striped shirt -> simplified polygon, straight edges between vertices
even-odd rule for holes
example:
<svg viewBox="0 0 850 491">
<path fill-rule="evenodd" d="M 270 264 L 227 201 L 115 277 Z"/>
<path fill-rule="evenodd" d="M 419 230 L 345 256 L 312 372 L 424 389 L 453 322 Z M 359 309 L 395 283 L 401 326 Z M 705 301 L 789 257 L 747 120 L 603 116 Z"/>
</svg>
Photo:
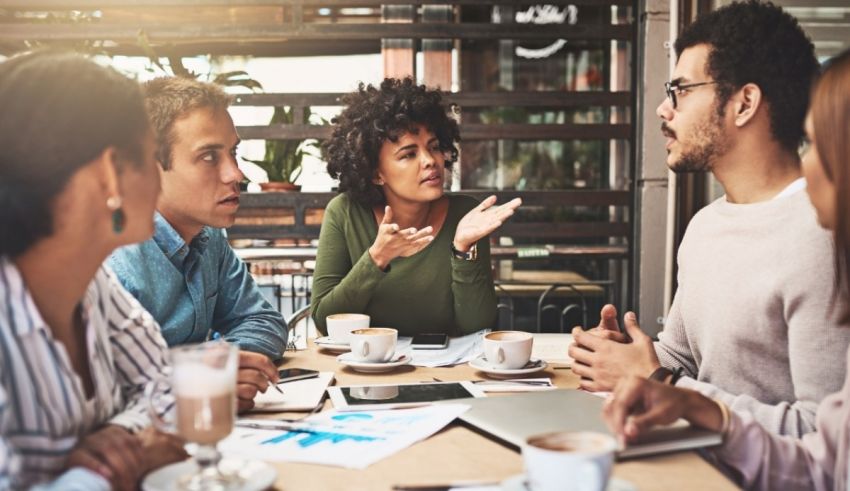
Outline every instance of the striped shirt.
<svg viewBox="0 0 850 491">
<path fill-rule="evenodd" d="M 80 378 L 72 366 L 64 345 L 53 337 L 51 329 L 45 324 L 18 270 L 10 260 L 0 256 L 0 489 L 15 489 L 41 484 L 48 488 L 62 489 L 77 488 L 88 478 L 94 488 L 109 487 L 101 477 L 81 469 L 65 470 L 65 459 L 81 437 L 108 424 L 120 425 L 134 433 L 149 424 L 144 393 L 146 384 L 164 372 L 167 347 L 156 322 L 118 282 L 106 265 L 100 268 L 85 292 L 82 304 L 88 359 L 94 390 L 92 399 L 87 401 Z"/>
</svg>

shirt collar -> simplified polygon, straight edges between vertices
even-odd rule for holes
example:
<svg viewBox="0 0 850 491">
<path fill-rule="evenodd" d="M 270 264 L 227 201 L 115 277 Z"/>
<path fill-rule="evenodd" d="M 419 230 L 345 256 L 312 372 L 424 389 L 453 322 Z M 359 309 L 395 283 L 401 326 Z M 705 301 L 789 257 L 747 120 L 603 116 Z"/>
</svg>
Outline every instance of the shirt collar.
<svg viewBox="0 0 850 491">
<path fill-rule="evenodd" d="M 17 336 L 29 335 L 39 330 L 49 330 L 36 306 L 20 272 L 12 261 L 6 257 L 0 257 L 0 292 L 6 291 L 6 295 L 3 301 L 8 302 L 7 309 L 11 316 L 8 320 Z"/>
<path fill-rule="evenodd" d="M 186 245 L 184 240 L 165 218 L 157 211 L 154 213 L 154 229 L 153 240 L 167 257 L 170 259 L 183 249 Z"/>
<path fill-rule="evenodd" d="M 154 217 L 154 223 L 155 227 L 153 239 L 157 245 L 168 258 L 172 260 L 179 255 L 181 260 L 188 254 L 189 247 L 196 250 L 199 254 L 203 254 L 210 238 L 210 232 L 209 227 L 204 226 L 198 234 L 192 240 L 188 248 L 183 239 L 173 226 L 156 210 Z"/>
<path fill-rule="evenodd" d="M 799 177 L 785 188 L 772 199 L 780 199 L 794 194 L 799 191 L 806 189 L 807 182 L 804 177 Z"/>
<path fill-rule="evenodd" d="M 197 250 L 199 254 L 203 254 L 207 246 L 210 239 L 211 229 L 205 225 L 198 234 L 194 237 L 190 245 L 192 248 Z"/>
</svg>

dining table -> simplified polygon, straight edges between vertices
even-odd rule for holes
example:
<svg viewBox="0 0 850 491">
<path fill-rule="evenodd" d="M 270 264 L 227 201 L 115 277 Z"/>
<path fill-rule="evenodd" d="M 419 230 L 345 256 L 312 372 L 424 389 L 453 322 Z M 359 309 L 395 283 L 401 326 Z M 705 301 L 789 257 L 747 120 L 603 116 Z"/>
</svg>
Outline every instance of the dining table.
<svg viewBox="0 0 850 491">
<path fill-rule="evenodd" d="M 396 487 L 433 485 L 435 490 L 450 483 L 497 483 L 523 473 L 523 460 L 520 452 L 456 420 L 437 433 L 361 470 L 312 464 L 285 462 L 268 462 L 278 470 L 275 490 L 321 490 L 326 491 L 391 490 Z M 611 475 L 639 491 L 718 491 L 738 489 L 735 484 L 696 451 L 690 450 L 616 462 Z M 337 354 L 321 349 L 310 340 L 305 350 L 287 351 L 280 368 L 304 368 L 335 373 L 334 384 L 340 386 L 356 385 L 478 380 L 487 377 L 467 364 L 435 368 L 405 365 L 386 373 L 359 373 L 337 362 Z M 556 387 L 577 389 L 579 378 L 564 364 L 553 363 L 533 377 L 549 377 Z M 300 413 L 255 413 L 247 417 L 266 419 L 298 417 Z M 321 411 L 332 409 L 334 405 L 325 398 Z M 557 411 L 559 408 L 540 408 L 541 411 Z M 531 414 L 516 417 L 535 417 Z M 506 394 L 495 397 L 511 397 Z"/>
</svg>

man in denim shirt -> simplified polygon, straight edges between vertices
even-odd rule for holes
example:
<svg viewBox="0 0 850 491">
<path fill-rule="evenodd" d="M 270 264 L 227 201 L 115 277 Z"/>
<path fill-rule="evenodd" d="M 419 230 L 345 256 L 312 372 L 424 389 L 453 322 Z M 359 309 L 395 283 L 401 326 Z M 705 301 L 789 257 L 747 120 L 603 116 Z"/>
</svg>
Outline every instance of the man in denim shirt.
<svg viewBox="0 0 850 491">
<path fill-rule="evenodd" d="M 219 86 L 182 78 L 169 77 L 157 79 L 144 84 L 146 104 L 158 142 L 157 158 L 161 165 L 162 193 L 157 204 L 154 237 L 148 241 L 117 250 L 108 262 L 126 289 L 131 292 L 162 326 L 162 334 L 170 346 L 202 342 L 215 332 L 241 348 L 237 391 L 240 412 L 253 407 L 253 397 L 279 378 L 273 360 L 280 360 L 286 345 L 285 320 L 262 296 L 244 263 L 237 257 L 225 238 L 222 229 L 233 224 L 239 204 L 239 184 L 243 178 L 236 161 L 236 149 L 240 141 L 227 109 L 231 99 Z"/>
</svg>

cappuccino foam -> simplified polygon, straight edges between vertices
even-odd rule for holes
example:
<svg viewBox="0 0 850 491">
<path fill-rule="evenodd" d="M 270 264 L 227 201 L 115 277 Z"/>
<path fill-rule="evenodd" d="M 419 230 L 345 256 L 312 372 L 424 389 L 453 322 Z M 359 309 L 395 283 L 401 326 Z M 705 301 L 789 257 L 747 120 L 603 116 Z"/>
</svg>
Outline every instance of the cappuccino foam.
<svg viewBox="0 0 850 491">
<path fill-rule="evenodd" d="M 530 333 L 523 332 L 519 331 L 495 331 L 497 332 L 492 332 L 485 335 L 485 339 L 496 341 L 519 341 L 526 340 L 532 337 Z"/>
<path fill-rule="evenodd" d="M 235 390 L 235 376 L 226 370 L 213 368 L 201 363 L 183 363 L 174 367 L 174 372 L 172 376 L 172 386 L 175 396 L 198 397 L 207 397 L 233 394 Z"/>
<path fill-rule="evenodd" d="M 547 450 L 561 452 L 596 453 L 610 450 L 610 444 L 609 440 L 603 437 L 586 433 L 576 433 L 563 432 L 529 438 L 528 445 Z"/>
<path fill-rule="evenodd" d="M 332 314 L 327 316 L 326 319 L 333 320 L 360 320 L 367 317 L 369 317 L 364 314 L 348 313 L 341 313 L 337 314 Z"/>
</svg>

